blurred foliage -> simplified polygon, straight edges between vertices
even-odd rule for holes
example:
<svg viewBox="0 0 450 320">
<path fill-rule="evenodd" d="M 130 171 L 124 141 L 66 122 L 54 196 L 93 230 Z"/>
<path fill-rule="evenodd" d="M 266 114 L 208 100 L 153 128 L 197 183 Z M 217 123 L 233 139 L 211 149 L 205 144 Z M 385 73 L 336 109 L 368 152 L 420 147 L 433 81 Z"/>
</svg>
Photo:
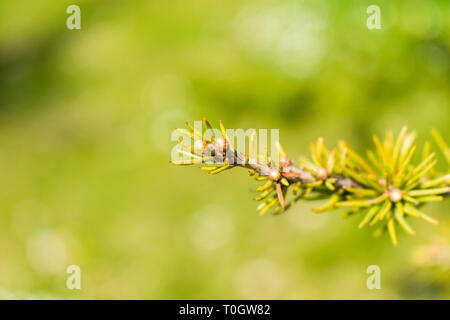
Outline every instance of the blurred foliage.
<svg viewBox="0 0 450 320">
<path fill-rule="evenodd" d="M 177 168 L 168 164 L 173 143 L 169 138 L 174 128 L 187 119 L 222 119 L 232 128 L 278 128 L 285 148 L 296 154 L 306 154 L 309 142 L 321 136 L 331 143 L 342 137 L 360 152 L 371 144 L 371 136 L 392 128 L 397 133 L 404 124 L 418 131 L 422 143 L 433 127 L 449 140 L 450 51 L 449 1 L 376 1 L 381 9 L 381 30 L 366 29 L 366 9 L 374 1 L 267 1 L 228 1 L 220 3 L 204 0 L 178 1 L 37 1 L 25 2 L 4 0 L 0 6 L 0 298 L 148 298 L 152 299 L 199 298 L 342 298 L 450 298 L 448 201 L 430 205 L 429 211 L 442 223 L 438 226 L 411 223 L 418 234 L 394 249 L 387 238 L 374 242 L 369 233 L 353 229 L 356 221 L 340 221 L 339 214 L 314 216 L 309 207 L 297 205 L 279 217 L 258 217 L 247 193 L 253 185 L 238 171 L 210 178 L 193 169 Z M 82 8 L 82 30 L 66 29 L 66 6 L 76 3 Z M 82 291 L 65 289 L 67 265 L 80 265 L 82 273 Z M 366 267 L 373 264 L 381 266 L 382 291 L 366 289 Z"/>
</svg>

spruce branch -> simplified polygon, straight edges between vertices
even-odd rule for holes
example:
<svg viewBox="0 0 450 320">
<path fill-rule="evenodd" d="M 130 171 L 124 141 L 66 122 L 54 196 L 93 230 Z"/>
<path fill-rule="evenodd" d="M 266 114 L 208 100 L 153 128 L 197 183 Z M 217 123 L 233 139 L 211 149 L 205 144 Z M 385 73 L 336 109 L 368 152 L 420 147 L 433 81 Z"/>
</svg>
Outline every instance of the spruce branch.
<svg viewBox="0 0 450 320">
<path fill-rule="evenodd" d="M 395 140 L 392 132 L 387 132 L 385 140 L 381 141 L 376 135 L 372 138 L 376 149 L 367 151 L 367 161 L 344 141 L 339 141 L 338 146 L 329 150 L 321 137 L 311 145 L 311 160 L 302 157 L 297 165 L 289 158 L 280 144 L 275 142 L 275 153 L 278 159 L 273 159 L 268 155 L 267 150 L 255 152 L 256 130 L 249 136 L 248 152 L 235 149 L 221 120 L 219 124 L 220 130 L 215 130 L 207 120 L 203 119 L 203 128 L 196 128 L 187 122 L 188 129 L 177 129 L 185 138 L 178 141 L 178 153 L 186 158 L 179 160 L 172 160 L 171 163 L 178 165 L 200 164 L 202 169 L 211 175 L 238 167 L 247 169 L 249 175 L 263 184 L 255 189 L 260 194 L 253 199 L 261 202 L 256 209 L 262 215 L 268 213 L 275 215 L 284 212 L 299 200 L 328 200 L 321 207 L 313 209 L 316 214 L 342 208 L 347 209 L 343 217 L 359 214 L 363 217 L 358 228 L 378 225 L 373 235 L 377 236 L 387 231 L 394 245 L 397 245 L 396 227 L 400 227 L 410 235 L 415 233 L 406 220 L 412 217 L 420 218 L 434 224 L 439 223 L 419 210 L 425 204 L 429 202 L 441 201 L 450 195 L 450 169 L 445 174 L 436 172 L 435 152 L 431 152 L 431 143 L 425 143 L 420 161 L 415 163 L 414 158 L 417 148 L 414 144 L 416 133 L 403 128 Z M 443 138 L 434 130 L 432 135 L 450 165 L 450 150 Z"/>
</svg>

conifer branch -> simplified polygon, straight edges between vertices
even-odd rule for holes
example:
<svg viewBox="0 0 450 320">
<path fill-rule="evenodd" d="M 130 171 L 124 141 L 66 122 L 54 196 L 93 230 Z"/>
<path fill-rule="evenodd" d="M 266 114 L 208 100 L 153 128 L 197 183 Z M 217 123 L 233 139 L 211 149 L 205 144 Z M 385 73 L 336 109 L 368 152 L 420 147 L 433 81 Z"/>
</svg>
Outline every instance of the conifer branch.
<svg viewBox="0 0 450 320">
<path fill-rule="evenodd" d="M 416 233 L 405 220 L 410 217 L 420 218 L 434 224 L 438 222 L 418 209 L 428 202 L 440 201 L 450 195 L 450 169 L 444 174 L 436 172 L 435 167 L 437 162 L 428 142 L 424 145 L 421 162 L 412 164 L 417 147 L 413 144 L 416 137 L 415 132 L 408 133 L 407 128 L 403 127 L 395 141 L 392 132 L 387 132 L 384 142 L 374 135 L 375 150 L 367 152 L 368 162 L 344 141 L 339 142 L 338 146 L 328 151 L 322 138 L 311 144 L 311 161 L 303 157 L 297 166 L 287 155 L 279 143 L 274 146 L 278 161 L 268 156 L 267 150 L 255 152 L 256 130 L 250 135 L 248 153 L 236 150 L 223 124 L 219 122 L 220 131 L 215 131 L 205 118 L 202 124 L 210 134 L 205 134 L 203 128 L 199 129 L 187 122 L 189 130 L 177 129 L 185 138 L 178 141 L 178 152 L 185 157 L 180 160 L 172 160 L 171 163 L 179 165 L 202 164 L 201 169 L 213 175 L 236 167 L 244 167 L 253 178 L 264 183 L 255 190 L 261 194 L 254 198 L 262 203 L 256 208 L 261 215 L 266 213 L 277 214 L 284 212 L 299 200 L 315 200 L 328 199 L 323 206 L 312 210 L 317 213 L 343 208 L 347 210 L 344 217 L 360 213 L 363 217 L 359 227 L 379 225 L 375 235 L 388 231 L 393 243 L 397 246 L 396 226 L 400 226 L 406 232 L 410 234 Z M 450 150 L 442 137 L 434 130 L 433 137 L 450 165 Z"/>
</svg>

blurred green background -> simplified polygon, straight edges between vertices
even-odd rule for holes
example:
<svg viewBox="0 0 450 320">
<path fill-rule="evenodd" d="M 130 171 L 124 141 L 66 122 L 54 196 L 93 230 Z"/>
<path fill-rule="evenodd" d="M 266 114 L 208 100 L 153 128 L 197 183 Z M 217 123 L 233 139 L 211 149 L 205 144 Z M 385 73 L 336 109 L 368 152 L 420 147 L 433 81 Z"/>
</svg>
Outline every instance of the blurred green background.
<svg viewBox="0 0 450 320">
<path fill-rule="evenodd" d="M 387 128 L 397 131 L 405 124 L 419 133 L 419 143 L 429 138 L 430 128 L 436 128 L 449 141 L 450 49 L 449 1 L 437 1 L 279 1 L 194 1 L 22 1 L 2 0 L 0 10 L 0 298 L 122 299 L 349 299 L 450 299 L 449 201 L 428 205 L 425 211 L 442 222 L 439 227 L 412 220 L 417 236 L 400 235 L 398 248 L 393 247 L 387 235 L 375 240 L 368 230 L 358 230 L 359 217 L 342 220 L 339 213 L 313 215 L 310 204 L 298 204 L 284 215 L 258 217 L 253 199 L 256 183 L 239 169 L 211 177 L 193 167 L 176 167 L 168 164 L 174 143 L 169 139 L 174 128 L 206 116 L 216 126 L 220 118 L 230 128 L 280 128 L 280 140 L 291 157 L 308 153 L 309 143 L 321 135 L 330 146 L 342 137 L 361 152 L 371 145 L 371 134 L 383 134 Z M 81 30 L 66 29 L 66 7 L 72 3 L 81 6 Z M 81 266 L 82 290 L 66 289 L 67 265 Z M 366 289 L 366 267 L 377 264 L 381 269 L 381 290 Z M 381 30 L 368 30 L 366 8 L 373 3 L 381 7 Z"/>
</svg>

